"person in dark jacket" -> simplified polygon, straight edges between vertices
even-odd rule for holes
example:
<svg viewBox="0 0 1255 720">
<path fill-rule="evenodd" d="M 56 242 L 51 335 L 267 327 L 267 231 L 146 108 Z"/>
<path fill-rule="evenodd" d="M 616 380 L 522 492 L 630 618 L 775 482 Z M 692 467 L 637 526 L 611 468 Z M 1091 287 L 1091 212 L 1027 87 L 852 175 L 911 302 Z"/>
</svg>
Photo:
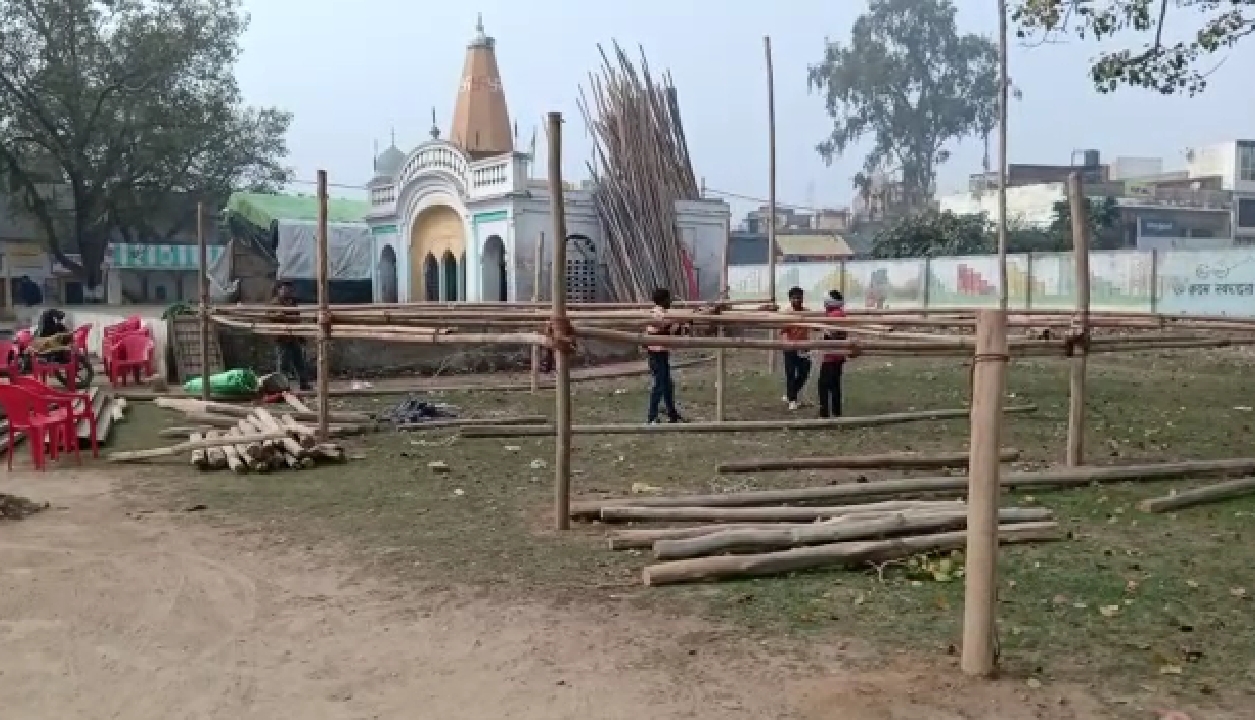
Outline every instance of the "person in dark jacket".
<svg viewBox="0 0 1255 720">
<path fill-rule="evenodd" d="M 304 353 L 304 340 L 299 337 L 281 337 L 276 341 L 276 365 L 279 373 L 298 382 L 301 390 L 311 390 L 311 379 Z M 295 307 L 297 304 L 291 283 L 287 281 L 277 282 L 274 304 L 283 307 Z M 284 321 L 291 321 L 295 313 L 276 313 L 277 319 Z"/>
<path fill-rule="evenodd" d="M 647 424 L 657 424 L 660 405 L 666 408 L 669 423 L 684 422 L 677 409 L 674 396 L 674 384 L 671 372 L 669 347 L 664 345 L 647 345 L 648 366 L 652 379 L 647 418 Z M 652 295 L 654 306 L 651 310 L 653 320 L 646 328 L 646 335 L 666 335 L 681 334 L 684 328 L 667 321 L 667 313 L 672 303 L 671 292 L 665 288 L 657 288 Z"/>
<path fill-rule="evenodd" d="M 839 417 L 842 413 L 842 375 L 847 355 L 840 351 L 825 351 L 823 355 L 817 383 L 819 404 L 819 414 L 820 418 Z M 846 317 L 843 295 L 837 290 L 831 290 L 824 300 L 825 316 L 831 318 Z M 828 330 L 824 336 L 824 340 L 847 340 L 847 332 L 840 330 Z"/>
</svg>

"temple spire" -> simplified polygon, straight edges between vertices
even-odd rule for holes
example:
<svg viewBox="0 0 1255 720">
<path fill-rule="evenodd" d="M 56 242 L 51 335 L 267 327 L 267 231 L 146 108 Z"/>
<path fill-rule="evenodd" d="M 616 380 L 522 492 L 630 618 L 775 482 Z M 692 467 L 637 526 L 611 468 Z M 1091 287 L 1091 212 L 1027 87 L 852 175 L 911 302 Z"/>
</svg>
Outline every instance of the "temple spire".
<svg viewBox="0 0 1255 720">
<path fill-rule="evenodd" d="M 477 17 L 476 36 L 469 42 L 449 136 L 451 141 L 459 146 L 474 159 L 504 154 L 514 151 L 514 140 L 502 83 L 495 53 L 495 40 L 486 34 L 481 14 Z"/>
</svg>

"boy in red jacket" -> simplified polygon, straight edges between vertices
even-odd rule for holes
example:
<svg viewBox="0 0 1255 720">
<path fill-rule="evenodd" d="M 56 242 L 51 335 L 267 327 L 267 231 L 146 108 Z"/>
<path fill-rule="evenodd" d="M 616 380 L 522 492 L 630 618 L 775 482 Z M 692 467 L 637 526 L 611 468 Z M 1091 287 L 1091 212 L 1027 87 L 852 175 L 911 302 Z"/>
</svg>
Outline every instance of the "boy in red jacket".
<svg viewBox="0 0 1255 720">
<path fill-rule="evenodd" d="M 847 355 L 839 351 L 827 351 L 823 354 L 817 382 L 819 398 L 819 414 L 820 418 L 839 417 L 842 413 L 842 392 L 841 388 L 843 367 Z M 845 317 L 843 296 L 838 290 L 832 290 L 824 300 L 825 316 L 830 317 Z M 847 332 L 839 330 L 832 330 L 825 333 L 824 340 L 846 340 Z"/>
</svg>

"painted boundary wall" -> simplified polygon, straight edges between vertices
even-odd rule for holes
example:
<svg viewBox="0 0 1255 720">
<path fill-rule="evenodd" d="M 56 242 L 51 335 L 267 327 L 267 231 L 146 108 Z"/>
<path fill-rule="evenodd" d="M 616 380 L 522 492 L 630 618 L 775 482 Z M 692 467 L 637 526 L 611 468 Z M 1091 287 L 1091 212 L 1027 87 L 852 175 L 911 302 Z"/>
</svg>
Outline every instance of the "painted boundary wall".
<svg viewBox="0 0 1255 720">
<path fill-rule="evenodd" d="M 1255 248 L 1206 251 L 1118 251 L 1090 253 L 1091 309 L 1099 310 L 1255 317 Z M 783 302 L 789 288 L 799 285 L 814 304 L 831 289 L 841 289 L 848 308 L 936 309 L 997 307 L 1000 292 L 997 255 L 875 260 L 857 260 L 829 263 L 781 263 L 776 267 L 778 299 Z M 1008 293 L 1011 309 L 1071 309 L 1075 307 L 1074 267 L 1071 253 L 1033 253 L 1008 256 Z M 767 265 L 733 266 L 728 271 L 731 298 L 763 298 L 768 292 Z"/>
</svg>

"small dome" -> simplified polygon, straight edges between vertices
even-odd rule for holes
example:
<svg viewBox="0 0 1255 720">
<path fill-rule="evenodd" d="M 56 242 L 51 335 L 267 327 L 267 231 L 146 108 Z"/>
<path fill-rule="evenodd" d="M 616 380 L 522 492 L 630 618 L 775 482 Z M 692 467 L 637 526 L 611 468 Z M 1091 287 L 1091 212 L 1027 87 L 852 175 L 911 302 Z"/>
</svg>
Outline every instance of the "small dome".
<svg viewBox="0 0 1255 720">
<path fill-rule="evenodd" d="M 396 176 L 401 169 L 407 156 L 398 148 L 393 144 L 383 151 L 376 160 L 376 177 L 383 177 L 392 178 Z"/>
</svg>

